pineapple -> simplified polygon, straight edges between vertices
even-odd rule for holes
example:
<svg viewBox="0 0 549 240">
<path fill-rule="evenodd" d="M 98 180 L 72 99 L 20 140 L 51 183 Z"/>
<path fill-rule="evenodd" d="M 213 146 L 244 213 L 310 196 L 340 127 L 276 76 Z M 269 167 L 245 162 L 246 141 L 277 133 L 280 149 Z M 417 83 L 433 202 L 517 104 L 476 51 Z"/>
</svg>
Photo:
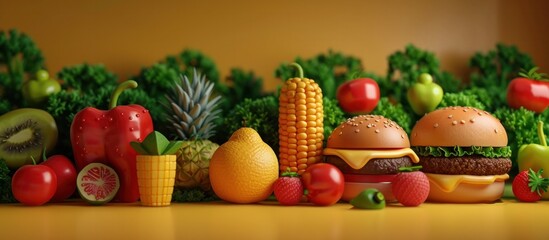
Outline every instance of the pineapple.
<svg viewBox="0 0 549 240">
<path fill-rule="evenodd" d="M 211 189 L 209 178 L 209 163 L 213 154 L 219 145 L 208 140 L 212 136 L 215 134 L 215 125 L 214 120 L 218 118 L 221 112 L 217 107 L 221 100 L 221 96 L 211 97 L 214 85 L 194 69 L 192 82 L 187 76 L 181 76 L 181 83 L 176 83 L 172 96 L 167 96 L 169 103 L 167 107 L 169 114 L 168 119 L 171 124 L 169 127 L 180 139 L 184 141 L 182 146 L 177 153 L 177 162 L 175 187 L 184 188 L 194 188 L 199 187 L 206 191 Z"/>
</svg>

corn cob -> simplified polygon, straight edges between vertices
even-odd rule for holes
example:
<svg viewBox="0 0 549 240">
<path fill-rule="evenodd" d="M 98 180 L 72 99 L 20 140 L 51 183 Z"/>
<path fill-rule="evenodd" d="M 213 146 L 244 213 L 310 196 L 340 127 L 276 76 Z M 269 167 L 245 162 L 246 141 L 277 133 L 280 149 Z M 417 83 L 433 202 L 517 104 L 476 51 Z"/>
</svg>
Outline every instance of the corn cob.
<svg viewBox="0 0 549 240">
<path fill-rule="evenodd" d="M 142 205 L 149 206 L 165 206 L 170 205 L 174 186 L 176 170 L 176 155 L 137 155 L 137 171 L 139 191 Z"/>
<path fill-rule="evenodd" d="M 313 79 L 304 78 L 301 66 L 296 63 L 290 64 L 298 69 L 299 77 L 288 79 L 282 88 L 279 99 L 279 146 L 280 171 L 283 172 L 287 170 L 301 174 L 310 166 L 321 161 L 322 153 L 322 146 L 324 137 L 323 132 L 323 102 L 322 92 L 318 84 Z"/>
</svg>

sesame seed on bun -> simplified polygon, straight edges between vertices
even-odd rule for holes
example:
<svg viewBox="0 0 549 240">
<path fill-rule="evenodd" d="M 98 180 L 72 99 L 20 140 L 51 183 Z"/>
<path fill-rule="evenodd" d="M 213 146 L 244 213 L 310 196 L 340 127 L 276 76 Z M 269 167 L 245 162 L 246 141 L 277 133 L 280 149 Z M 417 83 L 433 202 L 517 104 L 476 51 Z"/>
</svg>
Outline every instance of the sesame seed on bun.
<svg viewBox="0 0 549 240">
<path fill-rule="evenodd" d="M 376 115 L 360 115 L 349 119 L 345 122 L 339 125 L 332 133 L 328 139 L 327 143 L 327 147 L 331 148 L 346 149 L 385 149 L 406 148 L 410 148 L 410 142 L 407 133 L 395 122 L 382 116 Z"/>
<path fill-rule="evenodd" d="M 476 108 L 468 107 L 446 107 L 427 114 L 418 121 L 412 130 L 410 140 L 412 146 L 481 146 L 502 147 L 507 146 L 508 140 L 505 129 L 498 119 L 487 112 Z"/>
</svg>

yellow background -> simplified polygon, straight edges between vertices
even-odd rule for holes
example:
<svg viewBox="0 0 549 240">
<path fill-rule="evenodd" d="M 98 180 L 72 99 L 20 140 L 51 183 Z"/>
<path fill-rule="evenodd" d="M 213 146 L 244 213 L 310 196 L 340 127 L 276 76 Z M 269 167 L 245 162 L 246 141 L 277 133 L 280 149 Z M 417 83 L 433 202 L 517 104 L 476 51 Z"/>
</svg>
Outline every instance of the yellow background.
<svg viewBox="0 0 549 240">
<path fill-rule="evenodd" d="M 45 1 L 14 0 L 0 0 L 0 29 L 17 28 L 33 37 L 45 55 L 49 69 L 55 73 L 65 66 L 83 63 L 103 63 L 123 80 L 138 73 L 142 67 L 151 65 L 169 54 L 175 54 L 186 48 L 198 49 L 215 60 L 223 76 L 227 75 L 231 67 L 238 67 L 255 72 L 264 79 L 266 89 L 272 90 L 280 82 L 274 78 L 274 71 L 281 63 L 291 61 L 297 56 L 308 58 L 331 49 L 361 58 L 367 70 L 386 75 L 387 57 L 409 43 L 434 52 L 441 61 L 443 69 L 456 74 L 466 80 L 469 72 L 467 64 L 474 52 L 494 49 L 497 42 L 516 45 L 523 51 L 529 53 L 544 72 L 549 72 L 549 37 L 547 11 L 549 7 L 549 1 L 539 0 L 474 0 L 452 1 L 420 0 L 413 1 L 401 0 L 314 0 L 299 1 L 293 0 L 264 1 L 250 0 L 220 1 L 207 0 L 185 1 L 100 0 L 90 1 L 53 0 Z"/>
</svg>

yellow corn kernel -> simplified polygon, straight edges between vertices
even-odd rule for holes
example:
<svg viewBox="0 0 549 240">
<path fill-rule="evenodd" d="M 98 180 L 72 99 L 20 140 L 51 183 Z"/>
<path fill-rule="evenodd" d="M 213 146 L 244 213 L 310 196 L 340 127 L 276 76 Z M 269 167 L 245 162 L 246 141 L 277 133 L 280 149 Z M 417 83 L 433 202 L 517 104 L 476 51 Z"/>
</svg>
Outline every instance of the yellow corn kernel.
<svg viewBox="0 0 549 240">
<path fill-rule="evenodd" d="M 322 92 L 318 84 L 311 79 L 304 78 L 302 68 L 296 64 L 291 64 L 299 69 L 299 77 L 288 79 L 280 91 L 279 104 L 279 148 L 280 168 L 282 172 L 289 168 L 290 170 L 301 174 L 311 165 L 320 161 L 322 156 L 323 128 L 323 113 Z"/>
</svg>

